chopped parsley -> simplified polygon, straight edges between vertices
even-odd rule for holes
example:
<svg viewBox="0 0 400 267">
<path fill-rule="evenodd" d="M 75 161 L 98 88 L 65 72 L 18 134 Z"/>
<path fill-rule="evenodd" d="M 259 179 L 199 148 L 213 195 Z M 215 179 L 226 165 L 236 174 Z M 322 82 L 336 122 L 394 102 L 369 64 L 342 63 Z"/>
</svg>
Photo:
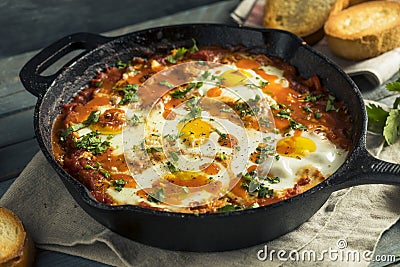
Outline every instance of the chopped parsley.
<svg viewBox="0 0 400 267">
<path fill-rule="evenodd" d="M 93 86 L 98 88 L 102 86 L 103 82 L 103 79 L 99 79 L 101 80 L 98 80 L 94 82 L 93 81 Z"/>
<path fill-rule="evenodd" d="M 180 171 L 179 170 L 179 168 L 171 162 L 169 160 L 168 162 L 167 160 L 166 165 L 168 168 L 172 173 Z"/>
<path fill-rule="evenodd" d="M 207 70 L 202 74 L 201 73 L 200 80 L 200 81 L 204 81 L 208 79 L 210 77 L 211 73 Z"/>
<path fill-rule="evenodd" d="M 172 84 L 166 80 L 162 80 L 164 81 L 160 81 L 159 84 L 160 85 L 165 86 L 169 88 L 173 88 L 176 86 Z"/>
<path fill-rule="evenodd" d="M 177 139 L 185 134 L 184 132 L 180 132 L 179 134 L 168 134 L 163 137 L 169 140 L 167 141 L 174 142 L 177 140 Z"/>
<path fill-rule="evenodd" d="M 139 96 L 137 95 L 137 91 L 139 88 L 138 84 L 125 84 L 123 87 L 117 88 L 118 92 L 122 93 L 123 95 L 122 99 L 121 100 L 118 104 L 120 105 L 124 105 L 132 102 L 136 102 L 139 100 Z"/>
<path fill-rule="evenodd" d="M 261 183 L 257 191 L 258 192 L 257 195 L 258 198 L 271 197 L 273 197 L 274 193 L 274 190 L 267 187 L 262 184 Z"/>
<path fill-rule="evenodd" d="M 74 139 L 75 147 L 79 149 L 80 148 L 90 151 L 95 155 L 101 154 L 101 153 L 105 152 L 110 145 L 110 142 L 107 140 L 103 141 L 100 137 L 100 133 L 96 131 L 95 132 L 91 132 L 83 136 L 79 139 L 76 138 Z"/>
<path fill-rule="evenodd" d="M 213 128 L 214 131 L 220 136 L 221 140 L 223 140 L 227 139 L 227 134 L 223 133 L 216 128 Z"/>
<path fill-rule="evenodd" d="M 269 197 L 273 197 L 274 193 L 274 190 L 269 188 L 268 186 L 263 183 L 263 181 L 266 181 L 271 182 L 270 178 L 268 178 L 258 177 L 257 173 L 258 172 L 254 170 L 252 171 L 247 173 L 241 176 L 247 181 L 241 184 L 241 186 L 245 188 L 249 193 L 255 195 L 259 198 Z M 272 183 L 276 183 L 280 182 L 279 177 L 275 177 L 279 179 L 276 179 L 272 178 L 274 182 Z"/>
<path fill-rule="evenodd" d="M 309 106 L 303 106 L 303 110 L 304 110 L 309 113 L 312 113 L 313 112 Z"/>
<path fill-rule="evenodd" d="M 177 61 L 181 60 L 187 52 L 192 53 L 193 53 L 199 50 L 196 43 L 195 39 L 192 39 L 193 45 L 192 47 L 188 49 L 184 47 L 177 48 L 174 54 L 172 55 L 167 56 L 166 59 L 169 63 L 173 64 L 177 63 Z"/>
<path fill-rule="evenodd" d="M 111 175 L 110 172 L 106 171 L 108 170 L 103 169 L 99 169 L 99 173 L 100 173 L 106 178 L 110 178 Z"/>
<path fill-rule="evenodd" d="M 319 112 L 314 112 L 314 115 L 315 119 L 318 119 L 322 117 L 322 114 Z"/>
<path fill-rule="evenodd" d="M 307 129 L 308 128 L 304 125 L 295 121 L 294 119 L 290 118 L 290 127 L 294 130 L 301 130 L 306 131 Z"/>
<path fill-rule="evenodd" d="M 148 153 L 161 152 L 163 151 L 162 147 L 149 147 L 151 148 L 147 148 L 146 151 Z"/>
<path fill-rule="evenodd" d="M 141 121 L 139 117 L 139 115 L 138 117 L 135 113 L 130 120 L 129 119 L 131 126 L 135 126 L 139 124 L 140 122 L 141 124 Z"/>
<path fill-rule="evenodd" d="M 127 63 L 125 63 L 120 60 L 121 61 L 118 61 L 116 65 L 118 69 L 123 69 L 129 66 L 129 64 Z"/>
<path fill-rule="evenodd" d="M 163 200 L 164 202 L 165 196 L 165 192 L 164 188 L 162 188 L 154 192 L 154 194 L 150 194 L 148 198 L 148 201 L 155 203 L 157 203 L 157 204 L 162 202 Z"/>
<path fill-rule="evenodd" d="M 274 184 L 279 183 L 280 182 L 280 178 L 278 177 L 272 177 L 274 178 L 267 177 L 266 179 L 269 183 Z"/>
<path fill-rule="evenodd" d="M 189 110 L 189 113 L 184 116 L 183 122 L 189 121 L 196 118 L 201 118 L 202 110 L 201 106 L 199 105 L 198 104 L 199 98 L 197 97 L 195 98 L 193 98 L 188 101 L 187 100 L 186 106 Z"/>
<path fill-rule="evenodd" d="M 173 161 L 175 161 L 175 162 L 179 160 L 179 156 L 178 156 L 177 152 L 173 151 L 169 151 L 170 156 L 172 157 Z"/>
<path fill-rule="evenodd" d="M 285 119 L 291 119 L 291 113 L 289 109 L 284 109 L 280 111 L 276 114 L 276 117 L 279 117 Z"/>
<path fill-rule="evenodd" d="M 170 93 L 171 97 L 176 98 L 180 98 L 178 99 L 184 98 L 186 94 L 194 88 L 198 89 L 199 88 L 203 85 L 203 82 L 198 82 L 194 83 L 189 83 L 189 85 L 184 88 L 175 90 L 171 92 Z"/>
<path fill-rule="evenodd" d="M 65 141 L 67 136 L 73 132 L 75 132 L 92 124 L 98 122 L 100 115 L 100 111 L 92 111 L 86 120 L 82 123 L 75 124 L 69 127 L 61 133 L 60 137 L 60 141 Z"/>
<path fill-rule="evenodd" d="M 211 80 L 216 82 L 218 85 L 222 85 L 224 82 L 225 78 L 221 76 L 212 75 L 211 78 Z"/>
<path fill-rule="evenodd" d="M 330 111 L 334 111 L 338 112 L 340 110 L 334 106 L 335 97 L 331 95 L 328 96 L 328 100 L 327 102 L 325 111 L 327 112 Z"/>
<path fill-rule="evenodd" d="M 258 146 L 256 149 L 256 150 L 258 153 L 256 161 L 257 165 L 258 164 L 265 161 L 268 157 L 269 156 L 275 155 L 275 147 L 271 145 L 266 145 L 268 146 Z"/>
<path fill-rule="evenodd" d="M 239 102 L 241 103 L 236 103 L 233 107 L 233 108 L 237 113 L 240 117 L 253 116 L 255 115 L 254 111 L 248 104 L 244 102 Z"/>
<path fill-rule="evenodd" d="M 267 81 L 260 81 L 259 85 L 253 84 L 255 83 L 249 83 L 244 85 L 251 89 L 262 89 L 267 85 L 270 83 Z"/>
<path fill-rule="evenodd" d="M 325 94 L 323 94 L 315 95 L 311 93 L 312 94 L 307 94 L 305 97 L 304 101 L 307 102 L 315 102 L 319 99 L 325 96 Z"/>
<path fill-rule="evenodd" d="M 228 204 L 222 207 L 217 209 L 217 212 L 221 213 L 224 212 L 231 212 L 241 210 L 243 209 L 243 207 L 238 205 L 230 204 Z"/>
<path fill-rule="evenodd" d="M 125 181 L 123 179 L 119 179 L 117 180 L 111 180 L 111 186 L 113 186 L 116 191 L 120 192 L 125 185 Z"/>
<path fill-rule="evenodd" d="M 100 162 L 96 162 L 94 166 L 92 166 L 88 164 L 87 163 L 84 167 L 84 169 L 89 170 L 95 170 L 101 174 L 106 178 L 110 178 L 111 174 L 106 170 L 102 168 L 102 164 Z"/>
</svg>

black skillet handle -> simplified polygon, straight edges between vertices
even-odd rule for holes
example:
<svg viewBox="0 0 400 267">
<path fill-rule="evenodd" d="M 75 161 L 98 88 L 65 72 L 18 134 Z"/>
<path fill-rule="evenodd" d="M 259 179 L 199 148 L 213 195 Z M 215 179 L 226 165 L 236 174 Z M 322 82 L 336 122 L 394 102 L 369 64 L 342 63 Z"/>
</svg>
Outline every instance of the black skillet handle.
<svg viewBox="0 0 400 267">
<path fill-rule="evenodd" d="M 329 182 L 333 189 L 336 190 L 352 186 L 364 184 L 383 184 L 400 185 L 400 164 L 395 164 L 378 159 L 374 157 L 364 148 L 358 148 L 360 149 L 353 154 L 357 155 L 346 162 L 346 168 L 341 169 L 337 176 Z"/>
<path fill-rule="evenodd" d="M 75 60 L 90 50 L 94 49 L 100 45 L 105 43 L 111 40 L 111 38 L 89 33 L 77 33 L 65 37 L 48 46 L 36 55 L 24 65 L 20 72 L 20 79 L 24 86 L 29 92 L 38 97 L 43 95 L 58 75 L 62 72 L 64 68 L 68 66 Z M 48 68 L 58 60 L 73 51 L 83 49 L 84 51 L 65 65 L 54 74 L 46 76 L 40 74 Z"/>
</svg>

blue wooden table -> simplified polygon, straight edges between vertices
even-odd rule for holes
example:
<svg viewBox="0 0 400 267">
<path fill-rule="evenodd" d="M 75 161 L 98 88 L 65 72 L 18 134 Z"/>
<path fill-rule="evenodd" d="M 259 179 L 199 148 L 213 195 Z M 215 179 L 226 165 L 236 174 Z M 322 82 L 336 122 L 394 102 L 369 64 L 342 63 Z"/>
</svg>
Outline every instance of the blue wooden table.
<svg viewBox="0 0 400 267">
<path fill-rule="evenodd" d="M 151 27 L 172 24 L 200 22 L 205 22 L 234 24 L 229 15 L 238 4 L 239 0 L 222 1 L 210 0 L 177 0 L 165 1 L 161 0 L 143 1 L 120 0 L 116 2 L 104 0 L 93 1 L 89 0 L 79 0 L 63 1 L 59 3 L 45 0 L 20 0 L 6 1 L 0 5 L 0 74 L 0 198 L 39 149 L 34 136 L 33 125 L 33 110 L 37 99 L 25 91 L 18 77 L 18 73 L 24 64 L 43 47 L 70 33 L 85 31 L 100 33 L 109 36 L 116 36 L 133 31 Z M 55 252 L 39 250 L 35 266 L 106 266 L 106 265 L 77 257 Z M 398 223 L 383 235 L 377 248 L 376 254 L 391 254 L 400 252 L 400 223 Z M 390 105 L 395 98 L 382 87 L 375 88 L 361 77 L 354 77 L 366 99 L 373 99 Z M 373 264 L 370 266 L 385 266 L 378 264 Z"/>
</svg>

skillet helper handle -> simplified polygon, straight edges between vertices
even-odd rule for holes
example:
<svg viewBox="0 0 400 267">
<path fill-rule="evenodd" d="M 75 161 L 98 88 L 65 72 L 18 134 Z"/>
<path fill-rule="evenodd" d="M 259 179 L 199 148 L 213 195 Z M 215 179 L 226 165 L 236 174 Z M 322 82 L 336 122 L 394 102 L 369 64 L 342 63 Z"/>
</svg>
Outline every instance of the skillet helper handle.
<svg viewBox="0 0 400 267">
<path fill-rule="evenodd" d="M 65 37 L 59 40 L 45 48 L 36 55 L 24 65 L 20 72 L 20 79 L 27 91 L 38 97 L 42 96 L 50 86 L 59 74 L 60 75 L 62 71 L 83 54 L 111 40 L 112 38 L 90 33 L 77 33 Z M 54 74 L 46 76 L 40 74 L 60 59 L 73 51 L 82 49 L 86 50 L 67 63 Z"/>
<path fill-rule="evenodd" d="M 381 184 L 400 185 L 400 164 L 391 163 L 378 159 L 373 156 L 364 148 L 363 148 L 358 151 L 357 156 L 350 160 L 347 165 L 348 167 L 342 171 L 338 176 L 338 179 L 331 183 L 335 189 L 335 190 L 357 185 L 368 184 Z"/>
</svg>

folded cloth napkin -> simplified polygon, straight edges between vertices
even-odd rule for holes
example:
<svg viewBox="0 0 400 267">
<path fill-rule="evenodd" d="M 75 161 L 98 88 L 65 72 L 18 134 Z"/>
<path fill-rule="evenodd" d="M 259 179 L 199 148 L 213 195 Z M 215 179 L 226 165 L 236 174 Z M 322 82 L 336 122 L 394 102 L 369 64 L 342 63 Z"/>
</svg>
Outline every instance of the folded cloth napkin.
<svg viewBox="0 0 400 267">
<path fill-rule="evenodd" d="M 274 266 L 309 266 L 314 260 L 325 266 L 366 266 L 372 257 L 376 244 L 382 233 L 396 222 L 400 217 L 400 187 L 387 185 L 365 185 L 341 190 L 334 193 L 315 215 L 297 229 L 275 240 L 249 248 L 233 251 L 214 253 L 199 253 L 168 251 L 137 243 L 112 232 L 104 227 L 86 214 L 70 195 L 65 187 L 42 153 L 38 152 L 0 200 L 0 205 L 11 209 L 20 217 L 29 233 L 39 248 L 56 251 L 79 256 L 115 266 L 263 266 L 267 265 Z M 400 143 L 389 151 L 384 149 L 381 136 L 371 135 L 367 138 L 370 145 L 370 152 L 385 160 L 399 162 L 398 154 Z M 359 258 L 344 258 L 346 254 L 354 255 L 355 252 Z M 281 250 L 286 252 L 278 258 L 276 252 Z M 307 258 L 309 254 L 315 252 L 315 258 Z M 331 256 L 324 251 L 334 251 Z M 299 260 L 290 260 L 289 255 L 293 258 Z"/>
<path fill-rule="evenodd" d="M 374 87 L 382 84 L 393 76 L 400 68 L 400 47 L 392 50 L 381 55 L 367 60 L 357 61 L 346 60 L 335 55 L 330 51 L 325 38 L 323 39 L 312 47 L 317 50 L 329 58 L 341 67 L 342 67 L 345 72 L 351 76 L 364 76 Z M 231 14 L 232 19 L 240 25 L 259 28 L 263 26 L 263 16 L 265 0 L 243 0 Z"/>
</svg>

